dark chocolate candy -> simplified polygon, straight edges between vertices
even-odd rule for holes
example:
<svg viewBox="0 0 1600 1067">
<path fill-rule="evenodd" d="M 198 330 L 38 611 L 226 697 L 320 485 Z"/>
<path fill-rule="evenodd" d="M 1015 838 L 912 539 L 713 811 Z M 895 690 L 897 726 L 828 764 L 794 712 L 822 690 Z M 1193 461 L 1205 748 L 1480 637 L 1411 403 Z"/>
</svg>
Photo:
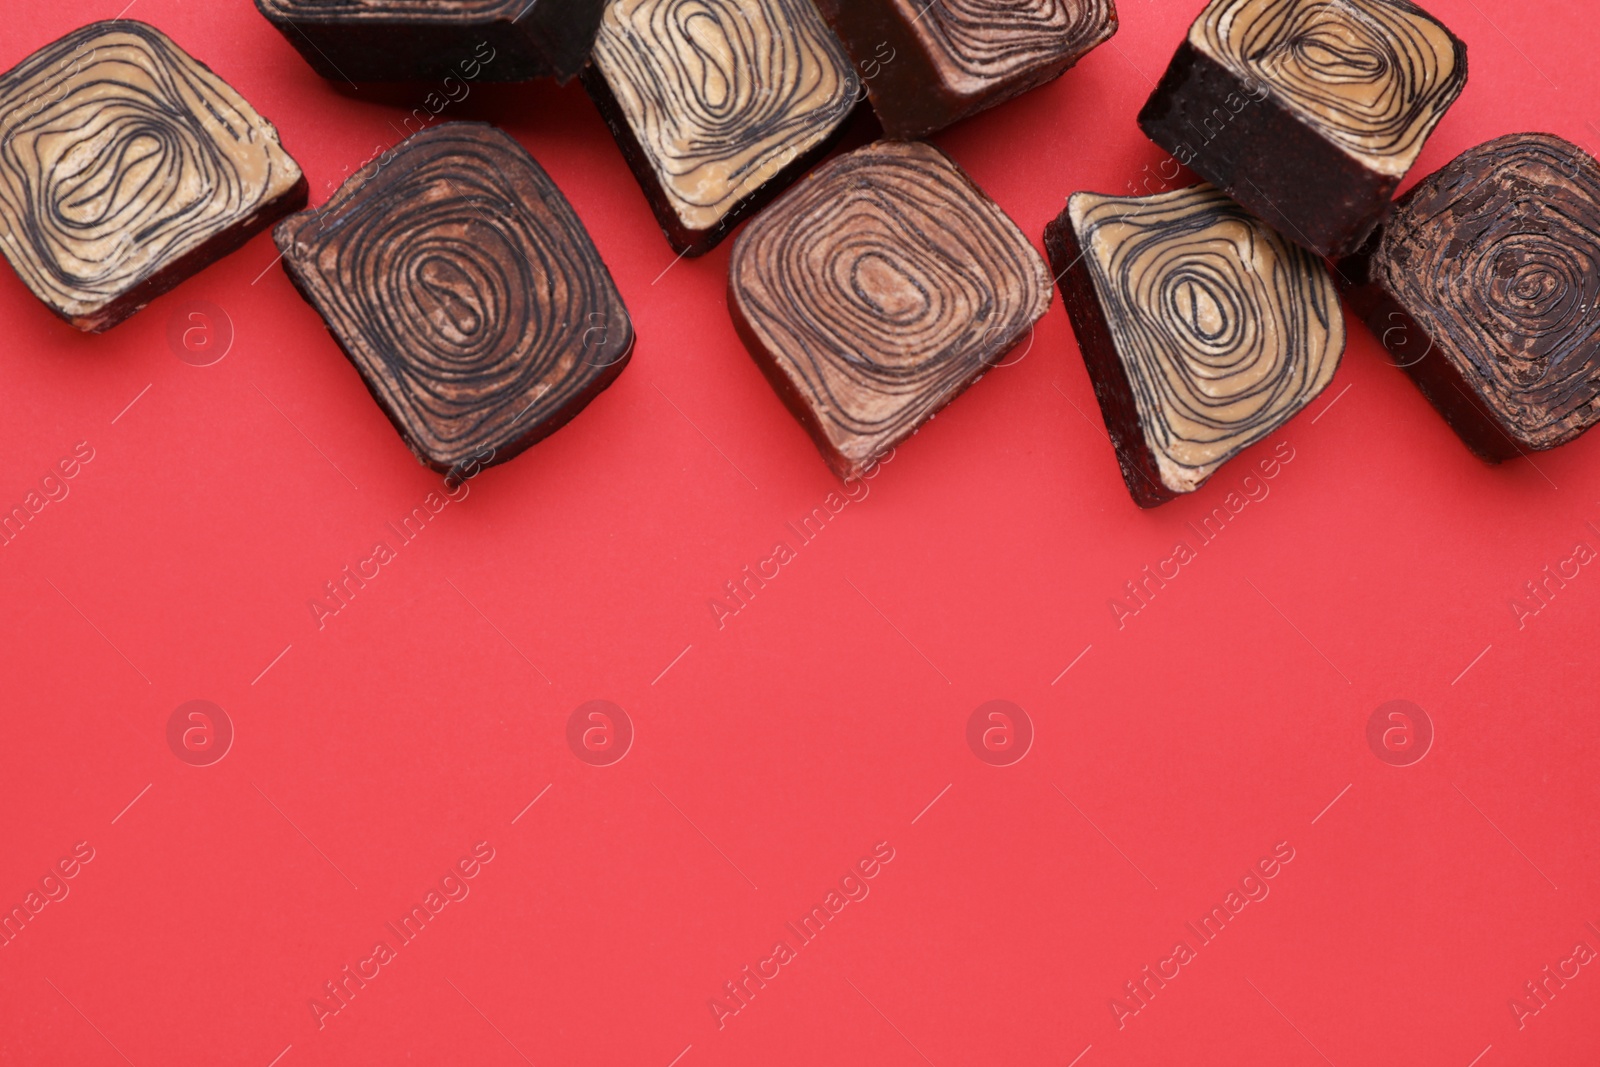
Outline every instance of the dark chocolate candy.
<svg viewBox="0 0 1600 1067">
<path fill-rule="evenodd" d="M 323 78 L 347 82 L 441 81 L 447 78 L 509 82 L 551 77 L 566 83 L 585 65 L 605 0 L 255 0 L 258 8 Z"/>
<path fill-rule="evenodd" d="M 1600 164 L 1575 145 L 1547 134 L 1514 134 L 1469 150 L 1415 187 L 1398 203 L 1394 216 L 1361 253 L 1339 265 L 1351 303 L 1468 447 L 1485 459 L 1498 462 L 1526 451 L 1552 448 L 1576 438 L 1600 420 Z"/>
<path fill-rule="evenodd" d="M 304 297 L 316 308 L 374 396 L 419 460 L 442 473 L 505 462 L 564 425 L 615 379 L 630 357 L 634 335 L 626 309 L 608 271 L 578 217 L 545 172 L 514 139 L 487 124 L 451 122 L 420 132 L 353 175 L 323 207 L 286 218 L 274 231 L 285 269 Z"/>
<path fill-rule="evenodd" d="M 1047 227 L 1045 242 L 1128 490 L 1141 507 L 1153 507 L 1201 487 L 1223 463 L 1276 430 L 1327 387 L 1341 360 L 1346 338 L 1336 287 L 1322 263 L 1208 184 L 1143 198 L 1125 198 L 1082 192 L 1070 196 L 1067 209 Z"/>
<path fill-rule="evenodd" d="M 1292 239 L 1327 256 L 1356 250 L 1388 211 L 1393 195 L 1427 138 L 1466 84 L 1466 46 L 1437 20 L 1406 0 L 1212 0 L 1192 27 L 1138 119 L 1146 134 L 1190 168 Z"/>
<path fill-rule="evenodd" d="M 752 222 L 735 243 L 730 266 L 729 305 L 739 336 L 776 390 L 841 478 L 857 477 L 959 394 L 1028 332 L 1050 306 L 1050 280 L 1043 261 L 1014 223 L 943 153 L 924 143 L 878 142 L 827 163 Z"/>
<path fill-rule="evenodd" d="M 129 19 L 87 25 L 30 56 L 0 79 L 0 249 L 29 288 L 54 312 L 82 331 L 107 330 L 307 201 L 307 183 L 298 166 L 281 147 L 276 129 L 212 71 L 152 26 Z"/>
<path fill-rule="evenodd" d="M 809 0 L 616 0 L 606 10 L 583 81 L 612 130 L 673 248 L 684 255 L 700 255 L 716 245 L 741 219 L 760 209 L 825 154 L 856 104 L 860 89 L 846 57 Z"/>
<path fill-rule="evenodd" d="M 1055 79 L 1085 54 L 1114 35 L 1119 22 L 1111 0 L 818 0 L 817 7 L 837 32 L 861 74 L 872 104 L 888 137 L 907 139 L 923 137 Z"/>
</svg>

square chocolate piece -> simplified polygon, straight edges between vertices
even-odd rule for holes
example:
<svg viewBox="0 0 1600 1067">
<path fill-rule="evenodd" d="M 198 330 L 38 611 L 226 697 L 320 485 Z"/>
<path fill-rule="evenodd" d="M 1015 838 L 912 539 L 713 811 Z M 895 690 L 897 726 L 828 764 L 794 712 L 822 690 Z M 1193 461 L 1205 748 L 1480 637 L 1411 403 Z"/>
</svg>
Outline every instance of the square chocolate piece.
<svg viewBox="0 0 1600 1067">
<path fill-rule="evenodd" d="M 1281 236 L 1211 185 L 1201 185 L 1145 198 L 1125 198 L 1082 192 L 1070 196 L 1067 209 L 1047 227 L 1045 242 L 1128 490 L 1140 507 L 1153 507 L 1200 488 L 1224 462 L 1277 430 L 1328 386 L 1341 360 L 1347 335 L 1335 285 L 1321 260 Z"/>
<path fill-rule="evenodd" d="M 1471 450 L 1492 463 L 1572 441 L 1600 420 L 1600 164 L 1578 147 L 1551 134 L 1512 134 L 1469 150 L 1420 183 L 1399 202 L 1394 215 L 1361 254 L 1339 265 L 1351 302 L 1400 365 Z"/>
<path fill-rule="evenodd" d="M 107 330 L 307 201 L 307 183 L 299 167 L 280 145 L 277 130 L 232 88 L 158 30 L 139 21 L 117 20 L 87 25 L 35 53 L 0 78 L 0 249 L 26 284 L 51 310 L 82 331 Z"/>
<path fill-rule="evenodd" d="M 442 473 L 505 462 L 564 425 L 617 377 L 630 357 L 634 336 L 628 313 L 604 263 L 565 197 L 528 153 L 507 134 L 486 124 L 451 122 L 416 134 L 351 176 L 324 206 L 281 221 L 274 233 L 287 274 L 317 311 L 405 441 L 423 463 Z"/>
<path fill-rule="evenodd" d="M 1467 80 L 1466 46 L 1441 23 L 1407 0 L 1212 0 L 1192 27 L 1138 120 L 1146 135 L 1187 166 L 1292 239 L 1326 256 L 1354 252 L 1388 212 L 1395 190 Z"/>
<path fill-rule="evenodd" d="M 615 0 L 606 9 L 583 82 L 609 125 L 673 248 L 684 255 L 700 255 L 714 247 L 738 222 L 766 204 L 825 154 L 857 103 L 861 88 L 844 54 L 809 0 Z"/>
<path fill-rule="evenodd" d="M 1051 286 L 1044 262 L 1015 224 L 942 151 L 923 143 L 880 142 L 841 156 L 823 167 L 751 223 L 734 245 L 730 268 L 729 306 L 739 336 L 776 390 L 842 479 L 854 479 L 962 392 L 1026 334 L 1049 308 Z"/>
<path fill-rule="evenodd" d="M 1113 0 L 816 0 L 817 7 L 839 35 L 862 75 L 868 95 L 887 136 L 901 140 L 924 137 L 1057 78 L 1083 56 L 1117 32 L 1118 20 Z"/>
<path fill-rule="evenodd" d="M 347 83 L 437 81 L 451 77 L 502 82 L 526 81 L 544 76 L 567 82 L 585 65 L 605 0 L 255 0 L 259 10 L 324 78 Z"/>
</svg>

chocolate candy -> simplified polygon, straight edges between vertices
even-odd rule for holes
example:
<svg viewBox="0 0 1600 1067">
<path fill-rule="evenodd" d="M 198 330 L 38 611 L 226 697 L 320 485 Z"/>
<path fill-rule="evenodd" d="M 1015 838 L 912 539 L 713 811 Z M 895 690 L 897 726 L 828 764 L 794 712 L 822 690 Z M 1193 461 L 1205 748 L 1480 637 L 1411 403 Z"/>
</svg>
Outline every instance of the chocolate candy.
<svg viewBox="0 0 1600 1067">
<path fill-rule="evenodd" d="M 925 143 L 878 142 L 829 162 L 751 223 L 735 244 L 730 265 L 729 305 L 739 336 L 785 403 L 811 435 L 835 472 L 847 480 L 859 475 L 959 394 L 1030 330 L 1050 306 L 1050 281 L 1044 262 L 1011 220 L 945 154 Z"/>
<path fill-rule="evenodd" d="M 861 73 L 871 102 L 888 137 L 907 139 L 923 137 L 1057 78 L 1082 56 L 1114 35 L 1119 22 L 1111 0 L 816 0 L 817 7 L 837 32 Z"/>
<path fill-rule="evenodd" d="M 700 255 L 716 245 L 738 221 L 765 205 L 824 154 L 857 102 L 860 87 L 844 54 L 808 0 L 616 0 L 606 10 L 583 82 L 610 126 L 673 248 L 685 255 Z"/>
<path fill-rule="evenodd" d="M 280 146 L 277 131 L 232 88 L 158 30 L 137 21 L 117 20 L 87 25 L 35 53 L 0 79 L 0 249 L 25 283 L 50 309 L 82 331 L 107 330 L 306 201 L 308 185 L 298 166 Z"/>
<path fill-rule="evenodd" d="M 1399 202 L 1395 214 L 1363 252 L 1339 265 L 1352 305 L 1470 449 L 1489 461 L 1501 461 L 1527 451 L 1552 448 L 1576 438 L 1600 420 L 1600 164 L 1576 146 L 1548 134 L 1515 134 L 1471 149 L 1419 184 Z"/>
<path fill-rule="evenodd" d="M 323 207 L 286 218 L 274 231 L 285 269 L 303 296 L 316 308 L 374 396 L 419 460 L 441 473 L 504 462 L 564 425 L 618 376 L 630 356 L 634 337 L 627 311 L 602 260 L 574 211 L 540 166 L 508 135 L 486 124 L 450 122 L 419 133 L 354 174 Z"/>
<path fill-rule="evenodd" d="M 1467 74 L 1465 45 L 1430 15 L 1405 0 L 1212 0 L 1192 27 L 1138 119 L 1146 134 L 1186 165 L 1292 239 L 1327 256 L 1353 252 L 1389 210 L 1391 198 L 1428 137 L 1463 88 Z"/>
<path fill-rule="evenodd" d="M 605 0 L 255 0 L 259 10 L 324 78 L 344 82 L 442 81 L 449 78 L 506 82 L 551 77 L 566 83 L 585 65 Z"/>
<path fill-rule="evenodd" d="M 1046 228 L 1046 245 L 1129 492 L 1141 507 L 1153 507 L 1200 488 L 1223 463 L 1276 430 L 1327 387 L 1340 362 L 1347 337 L 1334 283 L 1320 261 L 1267 226 L 1211 185 L 1197 186 L 1145 198 L 1125 198 L 1082 192 L 1070 196 L 1067 209 Z"/>
</svg>

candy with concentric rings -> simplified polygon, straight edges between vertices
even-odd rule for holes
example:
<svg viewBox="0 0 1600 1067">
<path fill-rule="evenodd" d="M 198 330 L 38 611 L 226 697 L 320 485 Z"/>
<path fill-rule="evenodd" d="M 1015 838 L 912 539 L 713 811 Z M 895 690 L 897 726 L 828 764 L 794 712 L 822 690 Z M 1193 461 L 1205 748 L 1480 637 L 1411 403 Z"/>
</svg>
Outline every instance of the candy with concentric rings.
<svg viewBox="0 0 1600 1067">
<path fill-rule="evenodd" d="M 1214 187 L 1205 184 L 1149 197 L 1129 198 L 1079 192 L 1046 231 L 1046 245 L 1129 492 L 1140 506 L 1150 508 L 1200 488 L 1223 463 L 1279 428 L 1328 386 L 1341 360 L 1347 338 L 1335 284 L 1320 259 L 1281 236 Z"/>
<path fill-rule="evenodd" d="M 465 82 L 476 80 L 507 82 L 549 77 L 566 83 L 585 65 L 605 0 L 256 0 L 256 7 L 319 74 L 330 81 L 351 83 L 423 81 L 438 83 L 439 96 L 452 98 Z"/>
<path fill-rule="evenodd" d="M 608 270 L 574 210 L 537 162 L 509 135 L 485 123 L 451 122 L 418 133 L 356 172 L 321 208 L 287 217 L 274 231 L 287 274 L 330 330 L 404 440 L 423 463 L 446 475 L 507 461 L 567 423 L 618 376 L 630 357 L 634 336 L 630 318 Z"/>
<path fill-rule="evenodd" d="M 1026 336 L 1049 308 L 1051 281 L 1042 258 L 1010 218 L 941 151 L 922 142 L 878 142 L 832 160 L 754 220 L 738 238 L 731 258 L 729 304 L 738 334 L 775 389 L 812 437 L 835 472 L 847 480 L 862 475 L 882 455 L 910 436 Z"/>
<path fill-rule="evenodd" d="M 54 312 L 81 330 L 97 332 L 110 328 L 307 201 L 307 183 L 297 163 L 282 149 L 276 129 L 223 80 L 154 27 L 130 19 L 88 25 L 41 49 L 0 78 L 0 249 L 29 288 Z"/>
<path fill-rule="evenodd" d="M 859 84 L 844 53 L 809 0 L 618 0 L 607 7 L 583 82 L 610 127 L 672 246 L 683 255 L 700 255 L 716 245 L 741 220 L 759 210 L 826 153 L 858 102 Z"/>
<path fill-rule="evenodd" d="M 1600 421 L 1600 163 L 1580 148 L 1552 134 L 1525 133 L 1503 137 L 1471 149 L 1420 183 L 1398 203 L 1394 216 L 1363 253 L 1339 265 L 1354 307 L 1468 447 L 1487 460 L 1498 461 L 1568 443 Z"/>
<path fill-rule="evenodd" d="M 866 91 L 888 137 L 906 139 L 924 137 L 1057 78 L 1090 51 L 1111 38 L 1119 26 L 1114 0 L 816 0 L 818 8 L 840 36 L 862 76 Z"/>
<path fill-rule="evenodd" d="M 1211 0 L 1190 30 L 1138 119 L 1143 130 L 1179 163 L 1188 166 L 1295 241 L 1327 256 L 1354 252 L 1386 214 L 1396 189 L 1467 80 L 1466 46 L 1439 21 L 1408 0 Z"/>
</svg>

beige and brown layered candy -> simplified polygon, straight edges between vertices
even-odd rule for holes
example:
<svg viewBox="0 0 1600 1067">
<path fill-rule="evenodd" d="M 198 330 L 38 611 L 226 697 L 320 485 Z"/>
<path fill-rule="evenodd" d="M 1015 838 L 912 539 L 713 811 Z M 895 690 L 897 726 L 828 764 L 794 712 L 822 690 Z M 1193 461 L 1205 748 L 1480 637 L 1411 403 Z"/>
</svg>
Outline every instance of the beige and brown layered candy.
<svg viewBox="0 0 1600 1067">
<path fill-rule="evenodd" d="M 119 20 L 88 25 L 32 55 L 0 79 L 0 244 L 7 259 L 31 290 L 52 310 L 81 330 L 106 330 L 306 201 L 306 183 L 299 167 L 279 144 L 277 131 L 232 88 L 157 29 L 135 21 Z"/>
<path fill-rule="evenodd" d="M 729 305 L 738 334 L 766 376 L 841 478 L 857 477 L 951 401 L 1028 334 L 1050 305 L 1050 279 L 1043 260 L 1012 221 L 942 151 L 921 142 L 879 142 L 833 160 L 751 223 L 735 244 L 730 267 Z"/>
<path fill-rule="evenodd" d="M 1268 227 L 1212 186 L 1202 185 L 1146 198 L 1127 198 L 1079 192 L 1046 231 L 1046 245 L 1127 486 L 1138 505 L 1150 508 L 1201 487 L 1225 461 L 1275 431 L 1327 387 L 1340 362 L 1347 338 L 1334 282 L 1321 262 Z"/>
<path fill-rule="evenodd" d="M 605 117 L 673 248 L 686 255 L 700 255 L 718 243 L 737 222 L 762 207 L 824 154 L 857 103 L 860 87 L 846 57 L 809 0 L 614 0 L 604 14 L 584 84 Z"/>
</svg>

